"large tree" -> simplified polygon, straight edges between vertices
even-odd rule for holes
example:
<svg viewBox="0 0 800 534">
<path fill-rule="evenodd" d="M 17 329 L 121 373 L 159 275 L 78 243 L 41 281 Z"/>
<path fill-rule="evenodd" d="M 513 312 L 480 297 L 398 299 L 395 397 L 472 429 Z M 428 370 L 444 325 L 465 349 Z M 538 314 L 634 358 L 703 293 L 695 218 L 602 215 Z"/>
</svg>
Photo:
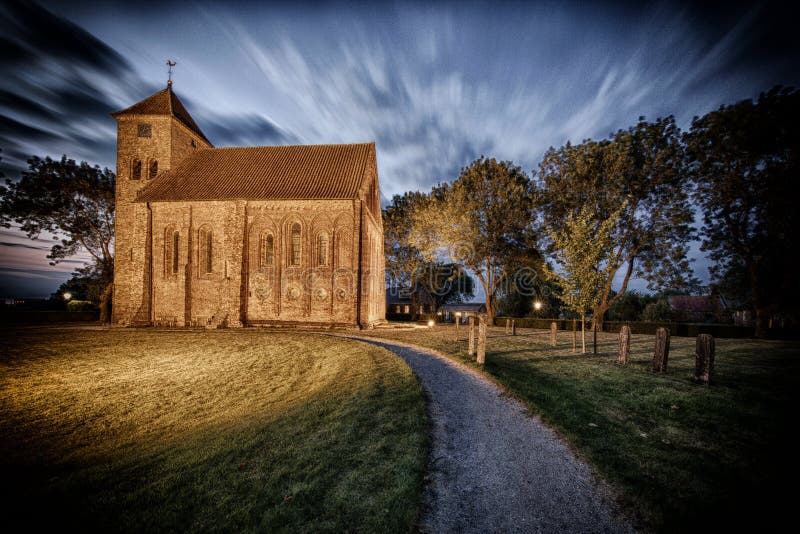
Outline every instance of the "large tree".
<svg viewBox="0 0 800 534">
<path fill-rule="evenodd" d="M 77 163 L 65 156 L 58 160 L 34 157 L 28 160 L 28 169 L 22 172 L 19 181 L 6 180 L 6 186 L 0 186 L 0 225 L 8 228 L 13 221 L 32 239 L 38 238 L 42 232 L 49 232 L 61 238 L 51 249 L 47 257 L 55 264 L 83 250 L 92 256 L 94 263 L 93 269 L 105 285 L 101 300 L 102 320 L 110 320 L 108 315 L 113 279 L 113 255 L 115 174 L 108 169 L 92 166 L 85 162 Z"/>
<path fill-rule="evenodd" d="M 421 251 L 409 241 L 413 217 L 416 210 L 426 205 L 430 197 L 420 192 L 408 192 L 402 195 L 395 195 L 389 205 L 383 210 L 384 246 L 386 258 L 386 278 L 389 285 L 409 292 L 412 302 L 412 320 L 416 318 L 421 299 L 431 303 L 437 310 L 439 306 L 452 302 L 458 302 L 473 296 L 473 280 L 459 265 L 427 260 Z"/>
<path fill-rule="evenodd" d="M 423 206 L 415 211 L 409 241 L 429 259 L 445 256 L 470 269 L 480 281 L 484 291 L 489 324 L 493 324 L 498 293 L 503 285 L 532 265 L 538 266 L 540 257 L 536 248 L 532 226 L 532 200 L 530 180 L 521 168 L 510 162 L 481 157 L 465 168 L 455 182 L 436 187 Z"/>
<path fill-rule="evenodd" d="M 576 214 L 569 214 L 562 231 L 550 233 L 554 246 L 557 269 L 550 274 L 562 287 L 561 299 L 567 307 L 578 314 L 581 320 L 582 353 L 586 353 L 585 334 L 585 318 L 588 311 L 596 308 L 613 265 L 612 260 L 616 253 L 614 249 L 613 232 L 621 213 L 625 209 L 624 205 L 605 220 L 598 224 L 591 205 L 586 205 Z"/>
<path fill-rule="evenodd" d="M 756 336 L 763 336 L 770 315 L 780 312 L 787 313 L 797 309 L 798 287 L 796 280 L 796 265 L 789 260 L 798 245 L 798 206 L 797 181 L 800 174 L 800 92 L 788 88 L 776 87 L 766 93 L 762 93 L 756 101 L 745 100 L 733 105 L 725 106 L 694 120 L 685 138 L 692 176 L 696 184 L 695 200 L 703 212 L 702 247 L 716 263 L 710 271 L 717 283 L 744 271 L 749 285 L 749 299 L 755 312 Z"/>
<path fill-rule="evenodd" d="M 691 276 L 687 255 L 688 243 L 693 236 L 689 183 L 684 171 L 684 153 L 678 128 L 672 116 L 647 123 L 642 117 L 634 127 L 619 131 L 609 139 L 600 141 L 587 140 L 577 145 L 568 144 L 557 149 L 551 147 L 545 154 L 537 175 L 537 196 L 540 215 L 547 227 L 558 235 L 566 232 L 568 217 L 578 215 L 584 206 L 590 206 L 594 225 L 598 226 L 622 206 L 626 205 L 611 233 L 614 248 L 593 314 L 600 329 L 605 312 L 625 294 L 633 275 L 647 280 L 651 289 L 684 286 Z M 619 272 L 623 275 L 619 289 L 615 292 L 612 285 Z"/>
</svg>

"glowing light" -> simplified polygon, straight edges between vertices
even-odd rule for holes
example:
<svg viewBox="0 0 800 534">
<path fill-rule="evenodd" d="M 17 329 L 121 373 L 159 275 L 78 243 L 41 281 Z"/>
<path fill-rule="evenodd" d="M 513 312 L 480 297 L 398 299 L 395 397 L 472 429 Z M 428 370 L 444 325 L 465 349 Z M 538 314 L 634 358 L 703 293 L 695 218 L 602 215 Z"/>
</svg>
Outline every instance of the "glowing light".
<svg viewBox="0 0 800 534">
<path fill-rule="evenodd" d="M 71 293 L 67 292 L 66 291 L 63 295 L 64 300 L 70 300 L 72 297 Z"/>
<path fill-rule="evenodd" d="M 427 322 L 429 328 L 433 328 L 434 324 L 435 324 L 433 320 L 429 320 L 428 323 Z"/>
<path fill-rule="evenodd" d="M 538 311 L 539 310 L 542 308 L 542 304 L 540 301 L 536 301 L 535 303 L 534 301 L 534 309 Z"/>
</svg>

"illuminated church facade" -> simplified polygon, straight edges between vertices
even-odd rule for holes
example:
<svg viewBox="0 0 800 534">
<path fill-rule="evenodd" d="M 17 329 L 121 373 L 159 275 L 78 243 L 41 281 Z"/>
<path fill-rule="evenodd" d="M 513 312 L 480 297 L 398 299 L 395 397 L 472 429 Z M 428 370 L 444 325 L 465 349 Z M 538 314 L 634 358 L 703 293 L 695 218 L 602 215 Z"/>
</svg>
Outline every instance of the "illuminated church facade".
<svg viewBox="0 0 800 534">
<path fill-rule="evenodd" d="M 375 143 L 215 148 L 189 114 L 170 86 L 126 109 L 112 115 L 118 122 L 113 323 L 121 327 L 150 325 L 228 327 L 268 325 L 303 325 L 369 327 L 385 319 L 383 235 Z"/>
</svg>

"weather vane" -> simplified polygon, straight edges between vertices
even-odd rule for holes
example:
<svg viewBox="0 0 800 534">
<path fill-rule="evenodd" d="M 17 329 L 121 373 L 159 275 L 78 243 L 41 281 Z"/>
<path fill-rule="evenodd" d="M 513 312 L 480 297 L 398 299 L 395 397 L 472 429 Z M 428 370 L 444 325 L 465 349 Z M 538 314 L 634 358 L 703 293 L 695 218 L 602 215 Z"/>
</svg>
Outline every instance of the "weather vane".
<svg viewBox="0 0 800 534">
<path fill-rule="evenodd" d="M 177 64 L 176 62 L 169 59 L 166 62 L 169 68 L 168 71 L 168 87 L 171 87 L 172 83 L 172 78 L 171 80 L 172 74 L 172 68 Z"/>
</svg>

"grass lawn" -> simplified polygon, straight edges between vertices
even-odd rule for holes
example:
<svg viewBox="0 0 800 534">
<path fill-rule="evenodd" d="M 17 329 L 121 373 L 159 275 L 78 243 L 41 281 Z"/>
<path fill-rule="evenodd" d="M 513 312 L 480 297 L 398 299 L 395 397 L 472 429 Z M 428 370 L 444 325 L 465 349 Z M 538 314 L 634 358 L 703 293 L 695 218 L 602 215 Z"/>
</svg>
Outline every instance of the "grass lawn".
<svg viewBox="0 0 800 534">
<path fill-rule="evenodd" d="M 621 500 L 644 529 L 663 532 L 683 532 L 710 526 L 765 529 L 779 524 L 793 513 L 795 491 L 780 486 L 796 487 L 798 473 L 795 441 L 791 438 L 800 383 L 800 342 L 717 339 L 714 385 L 709 387 L 692 384 L 695 339 L 672 337 L 667 375 L 657 376 L 650 372 L 655 336 L 632 335 L 630 365 L 616 365 L 617 335 L 599 334 L 599 356 L 572 354 L 572 332 L 559 332 L 559 347 L 549 347 L 549 331 L 523 329 L 517 337 L 505 336 L 503 328 L 491 328 L 488 337 L 485 371 L 504 385 L 560 433 L 608 480 L 620 490 Z M 467 329 L 439 325 L 433 330 L 373 330 L 366 334 L 426 346 L 477 367 L 467 356 Z"/>
<path fill-rule="evenodd" d="M 310 333 L 245 330 L 88 330 L 71 327 L 23 328 L 0 330 L 0 470 L 3 476 L 3 531 L 36 531 L 43 527 L 82 531 L 375 532 L 409 532 L 417 517 L 427 456 L 426 418 L 421 388 L 404 362 L 384 349 Z"/>
</svg>

